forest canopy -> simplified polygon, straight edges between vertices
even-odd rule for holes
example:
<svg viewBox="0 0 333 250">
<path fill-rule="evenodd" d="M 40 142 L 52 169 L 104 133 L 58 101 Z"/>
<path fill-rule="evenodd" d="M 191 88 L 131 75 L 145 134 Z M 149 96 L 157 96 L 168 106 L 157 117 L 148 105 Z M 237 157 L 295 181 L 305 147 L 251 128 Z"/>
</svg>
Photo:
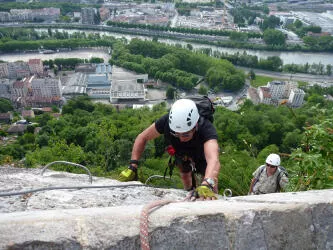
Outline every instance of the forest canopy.
<svg viewBox="0 0 333 250">
<path fill-rule="evenodd" d="M 236 91 L 242 88 L 245 83 L 245 74 L 241 71 L 237 69 L 227 60 L 210 57 L 203 53 L 193 52 L 189 50 L 151 41 L 142 41 L 138 39 L 134 39 L 127 45 L 118 43 L 113 48 L 112 58 L 109 63 L 141 73 L 146 73 L 152 78 L 159 79 L 169 83 L 175 87 L 185 90 L 193 89 L 197 84 L 199 77 L 205 77 L 209 87 L 217 91 L 224 90 Z"/>
</svg>

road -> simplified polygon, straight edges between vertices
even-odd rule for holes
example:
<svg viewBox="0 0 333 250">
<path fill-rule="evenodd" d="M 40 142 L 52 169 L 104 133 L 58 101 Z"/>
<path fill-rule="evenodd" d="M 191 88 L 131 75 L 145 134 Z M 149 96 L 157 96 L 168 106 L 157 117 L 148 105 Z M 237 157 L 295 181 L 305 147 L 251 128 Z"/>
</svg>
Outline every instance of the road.
<svg viewBox="0 0 333 250">
<path fill-rule="evenodd" d="M 286 73 L 269 71 L 258 69 L 252 69 L 257 75 L 261 75 L 275 78 L 287 80 L 292 80 L 310 82 L 332 83 L 333 83 L 333 75 L 329 76 L 325 75 L 316 75 L 297 73 Z M 244 70 L 247 74 L 251 69 L 250 68 L 240 67 L 237 66 L 237 68 Z"/>
</svg>

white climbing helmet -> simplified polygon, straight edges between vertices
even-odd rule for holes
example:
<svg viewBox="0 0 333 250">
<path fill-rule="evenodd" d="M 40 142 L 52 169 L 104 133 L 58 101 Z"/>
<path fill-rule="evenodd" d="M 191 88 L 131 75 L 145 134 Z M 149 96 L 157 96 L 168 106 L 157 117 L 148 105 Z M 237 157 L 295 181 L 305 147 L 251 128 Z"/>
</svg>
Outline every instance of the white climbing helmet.
<svg viewBox="0 0 333 250">
<path fill-rule="evenodd" d="M 175 132 L 182 133 L 187 132 L 194 128 L 199 119 L 199 115 L 197 107 L 194 101 L 193 101 L 189 99 L 178 99 L 172 106 L 169 115 L 169 123 L 170 129 L 174 131 Z"/>
<path fill-rule="evenodd" d="M 271 165 L 274 166 L 279 166 L 280 164 L 280 156 L 277 154 L 270 154 L 266 159 L 266 163 Z"/>
</svg>

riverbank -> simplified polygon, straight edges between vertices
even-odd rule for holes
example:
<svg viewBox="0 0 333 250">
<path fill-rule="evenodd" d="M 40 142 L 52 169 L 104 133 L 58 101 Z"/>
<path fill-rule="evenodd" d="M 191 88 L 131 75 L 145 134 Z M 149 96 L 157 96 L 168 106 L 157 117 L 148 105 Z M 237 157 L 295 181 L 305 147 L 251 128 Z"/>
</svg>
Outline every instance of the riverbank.
<svg viewBox="0 0 333 250">
<path fill-rule="evenodd" d="M 193 48 L 193 50 L 210 49 L 213 56 L 216 53 L 227 53 L 232 55 L 235 54 L 244 54 L 256 56 L 260 59 L 265 59 L 268 57 L 276 56 L 280 58 L 283 62 L 283 64 L 294 64 L 303 65 L 307 63 L 310 65 L 313 64 L 333 65 L 333 55 L 330 53 L 321 53 L 299 52 L 292 52 L 270 51 L 258 50 L 242 49 L 222 47 L 214 45 L 210 45 L 199 43 L 163 38 L 158 38 L 158 41 L 170 45 L 180 45 L 185 48 L 190 44 Z M 97 33 L 101 36 L 111 36 L 117 39 L 125 39 L 129 41 L 133 39 L 148 40 L 152 40 L 154 36 L 142 36 L 135 34 L 126 34 L 114 32 L 109 32 L 94 30 L 96 31 L 91 31 L 87 30 L 85 32 L 87 35 Z M 65 29 L 52 29 L 52 31 L 56 31 L 61 32 L 66 31 L 69 35 L 73 34 L 77 32 L 84 32 L 81 30 L 75 29 L 71 30 Z M 41 29 L 35 29 L 39 32 L 47 32 L 47 29 Z"/>
<path fill-rule="evenodd" d="M 15 53 L 11 53 L 1 54 L 1 60 L 8 62 L 25 61 L 29 61 L 29 59 L 36 59 L 47 60 L 59 58 L 73 58 L 90 59 L 93 57 L 103 58 L 105 63 L 107 63 L 111 57 L 108 52 L 107 48 L 82 48 L 80 49 L 76 49 L 69 51 L 59 52 L 51 54 L 42 54 L 37 52 Z M 274 78 L 288 80 L 293 80 L 309 82 L 329 83 L 333 82 L 333 75 L 329 76 L 325 75 L 316 75 L 296 73 L 288 73 L 276 72 L 258 69 L 252 69 L 257 75 L 261 75 L 268 76 Z M 236 67 L 245 71 L 246 72 L 250 72 L 251 68 L 236 66 Z M 302 60 L 310 59 L 314 59 L 308 55 Z M 330 58 L 326 59 L 331 60 L 333 65 L 333 57 Z M 194 45 L 194 49 L 199 49 L 203 47 L 195 47 Z M 322 57 L 317 54 L 318 60 Z M 298 56 L 299 60 L 301 60 L 301 55 Z M 169 44 L 170 44 L 170 41 L 165 41 Z M 237 53 L 237 50 L 232 52 Z"/>
<path fill-rule="evenodd" d="M 49 54 L 44 54 L 37 52 L 24 52 L 26 53 L 21 52 L 9 53 L 1 54 L 1 60 L 8 62 L 24 61 L 26 62 L 30 60 L 28 59 L 41 59 L 42 61 L 49 60 L 53 60 L 59 58 L 65 58 L 63 59 L 74 58 L 86 59 L 88 60 L 92 58 L 93 57 L 102 58 L 104 59 L 104 63 L 108 63 L 109 59 L 111 58 L 108 52 L 108 48 L 82 48 L 80 49 L 74 49 L 70 51 L 60 51 L 55 53 Z"/>
</svg>

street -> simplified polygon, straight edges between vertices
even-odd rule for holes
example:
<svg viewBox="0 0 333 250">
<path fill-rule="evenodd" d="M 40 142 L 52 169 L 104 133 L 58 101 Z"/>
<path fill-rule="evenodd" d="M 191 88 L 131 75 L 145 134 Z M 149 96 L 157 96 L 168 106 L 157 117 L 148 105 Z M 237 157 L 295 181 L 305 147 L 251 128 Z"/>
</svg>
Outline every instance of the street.
<svg viewBox="0 0 333 250">
<path fill-rule="evenodd" d="M 270 77 L 274 78 L 275 77 L 279 79 L 290 80 L 302 81 L 309 82 L 333 83 L 333 75 L 329 76 L 325 75 L 316 75 L 297 73 L 286 73 L 269 71 L 258 69 L 252 69 L 256 74 Z M 247 73 L 251 70 L 251 68 L 236 66 L 238 68 L 244 70 L 246 74 Z"/>
</svg>

